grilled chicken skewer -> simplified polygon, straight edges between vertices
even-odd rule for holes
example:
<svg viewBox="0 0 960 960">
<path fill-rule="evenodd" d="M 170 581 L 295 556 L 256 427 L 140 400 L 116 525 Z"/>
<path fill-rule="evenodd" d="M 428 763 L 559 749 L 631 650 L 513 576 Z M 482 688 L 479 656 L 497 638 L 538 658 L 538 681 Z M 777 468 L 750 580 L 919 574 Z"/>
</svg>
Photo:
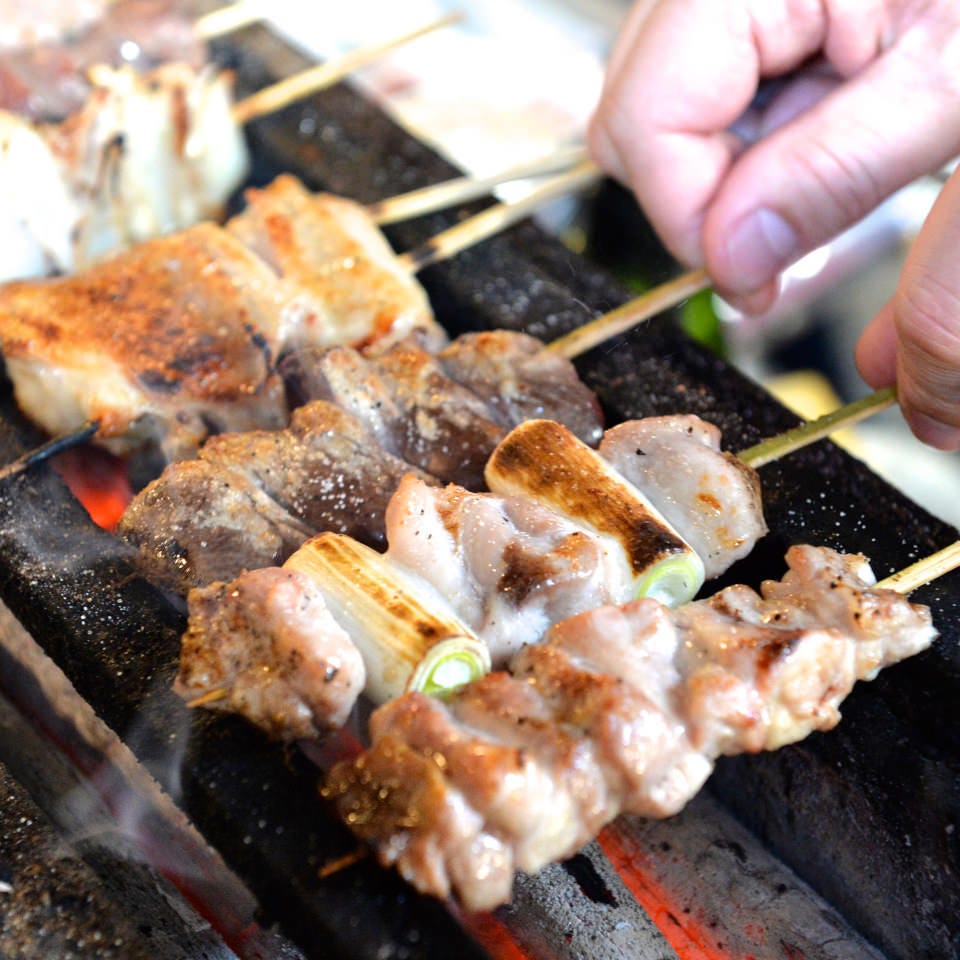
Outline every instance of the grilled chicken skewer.
<svg viewBox="0 0 960 960">
<path fill-rule="evenodd" d="M 584 505 L 577 496 L 562 504 L 538 497 L 530 470 L 518 469 L 524 493 L 473 493 L 453 484 L 441 487 L 408 473 L 386 505 L 387 552 L 380 554 L 340 533 L 320 533 L 292 552 L 283 567 L 312 575 L 334 619 L 364 651 L 368 696 L 377 702 L 400 694 L 423 673 L 424 641 L 456 643 L 445 655 L 470 660 L 476 673 L 503 664 L 524 644 L 539 643 L 552 624 L 581 611 L 654 593 L 675 604 L 689 598 L 702 582 L 702 564 L 696 559 L 697 580 L 678 583 L 668 570 L 669 590 L 655 582 L 658 557 L 646 558 L 643 540 L 684 542 L 657 514 L 638 489 L 610 483 L 611 469 L 602 465 L 599 455 L 570 454 L 574 435 L 558 450 L 542 440 L 559 426 L 545 421 L 526 421 L 506 436 L 491 456 L 487 472 L 495 483 L 503 479 L 507 462 L 523 449 L 535 450 L 546 464 L 541 475 L 547 479 L 561 462 L 574 488 L 595 490 L 597 495 Z M 254 579 L 242 572 L 225 587 L 223 580 L 189 591 L 190 624 L 182 653 L 178 689 L 190 702 L 241 712 L 276 735 L 285 728 L 278 715 L 284 689 L 289 699 L 287 737 L 304 736 L 301 720 L 308 691 L 284 682 L 263 639 L 285 626 L 264 613 L 274 580 L 261 570 Z M 690 416 L 637 425 L 651 442 L 662 434 L 677 472 L 714 476 L 727 495 L 742 502 L 720 520 L 693 495 L 686 528 L 703 531 L 708 511 L 715 527 L 730 537 L 739 523 L 739 547 L 750 547 L 765 531 L 756 483 L 743 483 L 742 469 L 730 484 L 728 460 L 692 435 Z M 136 510 L 137 531 L 148 534 L 139 544 L 142 569 L 155 565 L 159 557 L 201 539 L 219 555 L 222 537 L 199 521 L 169 524 L 169 502 L 159 501 L 157 510 Z M 406 626 L 399 621 L 386 628 L 372 612 L 380 606 L 376 598 L 406 596 L 412 590 L 450 607 L 426 632 L 427 615 L 420 611 Z M 389 639 L 392 648 L 407 645 L 406 662 L 383 666 L 378 652 Z M 300 641 L 322 650 L 330 643 L 321 617 L 315 636 L 303 634 Z M 315 703 L 307 713 L 314 732 L 329 724 Z M 488 651 L 483 666 L 463 644 L 468 640 Z M 172 568 L 177 576 L 191 566 L 183 553 Z M 271 467 L 261 470 L 278 484 L 285 474 Z M 211 562 L 211 550 L 199 549 L 197 565 Z M 260 702 L 251 691 L 255 684 L 270 690 Z M 412 598 L 404 608 L 424 609 L 422 602 Z M 264 702 L 272 706 L 266 724 L 261 720 Z M 683 494 L 673 487 L 668 495 L 675 504 Z M 250 606 L 256 627 L 250 627 L 245 607 Z M 450 613 L 458 619 L 456 627 L 448 627 Z M 149 535 L 160 528 L 166 532 L 153 540 Z M 287 586 L 277 567 L 273 576 Z M 206 507 L 189 515 L 203 517 Z M 168 564 L 153 579 L 167 574 Z M 703 484 L 691 479 L 693 491 Z"/>
<path fill-rule="evenodd" d="M 384 546 L 384 513 L 403 476 L 409 473 L 435 484 L 451 481 L 482 482 L 482 468 L 474 469 L 474 445 L 482 445 L 487 456 L 511 427 L 534 409 L 559 419 L 594 444 L 601 435 L 600 411 L 595 397 L 578 378 L 571 362 L 545 355 L 534 337 L 502 331 L 460 336 L 434 356 L 416 346 L 401 345 L 374 361 L 344 347 L 328 351 L 322 369 L 325 389 L 321 389 L 315 355 L 310 357 L 310 380 L 300 365 L 299 389 L 310 388 L 309 396 L 301 395 L 289 428 L 278 431 L 249 431 L 210 438 L 199 450 L 199 461 L 173 462 L 135 497 L 119 523 L 118 534 L 137 548 L 136 562 L 148 579 L 184 595 L 191 586 L 234 577 L 242 570 L 280 563 L 310 535 L 325 529 L 349 534 L 370 545 Z"/>
<path fill-rule="evenodd" d="M 353 831 L 419 890 L 441 897 L 453 896 L 469 909 L 490 909 L 510 899 L 514 870 L 534 871 L 570 855 L 621 812 L 662 818 L 680 810 L 702 786 L 718 756 L 776 748 L 837 724 L 840 704 L 857 680 L 872 679 L 880 669 L 925 649 L 936 636 L 927 608 L 911 604 L 895 591 L 877 588 L 865 558 L 800 545 L 787 552 L 788 575 L 762 585 L 759 593 L 739 585 L 671 611 L 649 599 L 588 611 L 553 626 L 544 643 L 525 647 L 505 670 L 468 684 L 443 702 L 414 692 L 389 702 L 371 716 L 371 748 L 358 758 L 334 767 L 323 791 Z"/>
<path fill-rule="evenodd" d="M 440 347 L 446 336 L 432 316 L 424 290 L 359 205 L 332 195 L 310 193 L 294 178 L 284 174 L 266 188 L 249 191 L 247 207 L 222 228 L 208 222 L 140 244 L 75 276 L 35 281 L 15 281 L 0 288 L 0 343 L 21 409 L 51 434 L 67 433 L 88 420 L 101 421 L 100 441 L 118 454 L 156 443 L 170 460 L 191 456 L 208 432 L 279 426 L 287 418 L 275 363 L 284 352 L 304 346 L 344 343 L 379 351 L 416 331 L 430 350 Z M 484 216 L 484 227 L 494 233 L 529 209 L 529 197 L 496 220 Z M 460 224 L 447 254 L 462 249 L 464 225 Z M 560 178 L 545 185 L 548 192 L 568 183 Z M 486 236 L 471 232 L 471 243 Z"/>
</svg>

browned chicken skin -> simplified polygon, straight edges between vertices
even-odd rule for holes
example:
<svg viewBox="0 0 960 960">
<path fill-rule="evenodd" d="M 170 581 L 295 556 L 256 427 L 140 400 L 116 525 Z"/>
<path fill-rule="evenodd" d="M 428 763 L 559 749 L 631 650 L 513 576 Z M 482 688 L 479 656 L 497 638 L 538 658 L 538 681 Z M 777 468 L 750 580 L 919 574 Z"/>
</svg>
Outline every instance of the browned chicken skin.
<svg viewBox="0 0 960 960">
<path fill-rule="evenodd" d="M 191 456 L 210 433 L 282 426 L 288 412 L 275 365 L 283 352 L 304 346 L 346 343 L 379 350 L 414 334 L 437 347 L 446 340 L 415 277 L 399 269 L 385 238 L 361 206 L 343 198 L 311 193 L 286 175 L 252 194 L 250 207 L 221 227 L 208 222 L 136 245 L 68 278 L 12 282 L 0 287 L 0 343 L 21 409 L 51 434 L 68 433 L 90 420 L 100 420 L 99 439 L 119 454 L 156 442 L 171 461 Z"/>
<path fill-rule="evenodd" d="M 324 790 L 355 834 L 373 844 L 382 863 L 394 866 L 420 890 L 442 897 L 454 895 L 469 909 L 489 909 L 509 899 L 514 869 L 532 871 L 571 854 L 621 811 L 662 817 L 680 810 L 707 779 L 717 755 L 774 748 L 836 724 L 839 704 L 857 680 L 872 677 L 877 669 L 925 649 L 935 636 L 928 609 L 911 604 L 894 591 L 872 589 L 873 577 L 863 558 L 808 546 L 791 548 L 784 580 L 764 584 L 759 595 L 741 585 L 671 611 L 648 599 L 589 611 L 555 624 L 543 643 L 524 647 L 505 672 L 489 674 L 443 703 L 410 693 L 378 709 L 371 718 L 371 748 L 357 759 L 334 767 Z"/>
<path fill-rule="evenodd" d="M 211 223 L 202 225 L 136 247 L 81 274 L 57 279 L 13 282 L 0 288 L 0 343 L 20 406 L 52 435 L 70 432 L 88 419 L 100 420 L 100 435 L 114 452 L 123 453 L 156 438 L 170 459 L 188 457 L 211 431 L 281 427 L 287 415 L 281 382 L 274 371 L 274 332 L 280 307 L 268 269 L 231 236 Z"/>
</svg>

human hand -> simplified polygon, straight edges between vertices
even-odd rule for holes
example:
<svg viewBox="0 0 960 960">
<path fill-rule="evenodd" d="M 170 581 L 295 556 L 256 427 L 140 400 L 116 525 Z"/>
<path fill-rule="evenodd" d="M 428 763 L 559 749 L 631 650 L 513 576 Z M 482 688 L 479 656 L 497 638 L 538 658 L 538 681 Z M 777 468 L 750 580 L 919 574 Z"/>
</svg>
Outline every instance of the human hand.
<svg viewBox="0 0 960 960">
<path fill-rule="evenodd" d="M 632 189 L 666 246 L 685 264 L 705 265 L 719 293 L 746 313 L 763 312 L 774 302 L 781 270 L 857 221 L 890 194 L 960 153 L 960 5 L 954 0 L 827 0 L 772 3 L 764 0 L 639 0 L 633 7 L 610 58 L 604 91 L 589 129 L 589 145 L 599 164 Z M 946 250 L 924 257 L 935 264 L 907 290 L 928 290 L 924 315 L 941 321 L 920 320 L 906 291 L 871 327 L 857 355 L 864 377 L 876 385 L 899 377 L 900 400 L 917 434 L 940 446 L 960 443 L 960 410 L 953 414 L 952 433 L 934 429 L 922 417 L 944 420 L 941 404 L 960 395 L 960 311 L 952 319 L 938 298 L 951 289 L 960 295 L 960 281 L 933 295 L 934 279 L 942 280 Z M 779 78 L 774 92 L 758 107 L 757 92 L 770 78 Z M 935 351 L 920 342 L 935 326 L 941 342 Z M 904 281 L 921 271 L 919 252 Z"/>
<path fill-rule="evenodd" d="M 909 425 L 918 438 L 943 450 L 960 450 L 960 253 L 960 172 L 954 174 L 943 190 L 911 248 L 894 296 L 865 330 L 856 349 L 856 363 L 865 381 L 876 388 L 896 383 L 898 402 Z"/>
</svg>

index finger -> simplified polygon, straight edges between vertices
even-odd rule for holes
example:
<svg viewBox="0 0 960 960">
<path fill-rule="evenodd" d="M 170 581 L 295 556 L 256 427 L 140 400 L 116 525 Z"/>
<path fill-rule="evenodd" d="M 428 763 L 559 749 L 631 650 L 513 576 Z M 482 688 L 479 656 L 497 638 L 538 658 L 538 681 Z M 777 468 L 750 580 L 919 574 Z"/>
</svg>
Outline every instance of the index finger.
<svg viewBox="0 0 960 960">
<path fill-rule="evenodd" d="M 783 4 L 753 3 L 748 0 L 718 3 L 713 0 L 649 0 L 635 8 L 610 63 L 604 91 L 589 130 L 589 144 L 597 162 L 634 191 L 643 208 L 671 251 L 685 262 L 702 263 L 699 232 L 704 211 L 744 144 L 728 130 L 750 105 L 762 78 L 787 73 L 828 44 L 828 13 L 820 3 L 795 6 L 792 17 Z M 845 45 L 833 42 L 846 69 L 853 68 L 877 52 L 876 30 L 843 28 L 833 27 L 854 40 Z M 860 1 L 859 20 L 869 20 L 874 3 Z M 844 5 L 845 0 L 835 0 L 833 7 Z"/>
</svg>

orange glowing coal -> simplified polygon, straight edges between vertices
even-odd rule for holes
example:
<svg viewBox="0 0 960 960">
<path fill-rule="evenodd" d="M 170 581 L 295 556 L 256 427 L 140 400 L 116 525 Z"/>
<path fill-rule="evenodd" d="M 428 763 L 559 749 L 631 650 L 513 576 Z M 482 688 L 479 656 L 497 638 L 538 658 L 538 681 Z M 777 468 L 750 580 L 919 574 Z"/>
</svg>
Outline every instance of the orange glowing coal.
<svg viewBox="0 0 960 960">
<path fill-rule="evenodd" d="M 53 467 L 87 511 L 95 523 L 106 530 L 113 532 L 120 518 L 133 496 L 125 461 L 97 447 L 87 445 L 64 451 L 52 459 Z"/>
</svg>

